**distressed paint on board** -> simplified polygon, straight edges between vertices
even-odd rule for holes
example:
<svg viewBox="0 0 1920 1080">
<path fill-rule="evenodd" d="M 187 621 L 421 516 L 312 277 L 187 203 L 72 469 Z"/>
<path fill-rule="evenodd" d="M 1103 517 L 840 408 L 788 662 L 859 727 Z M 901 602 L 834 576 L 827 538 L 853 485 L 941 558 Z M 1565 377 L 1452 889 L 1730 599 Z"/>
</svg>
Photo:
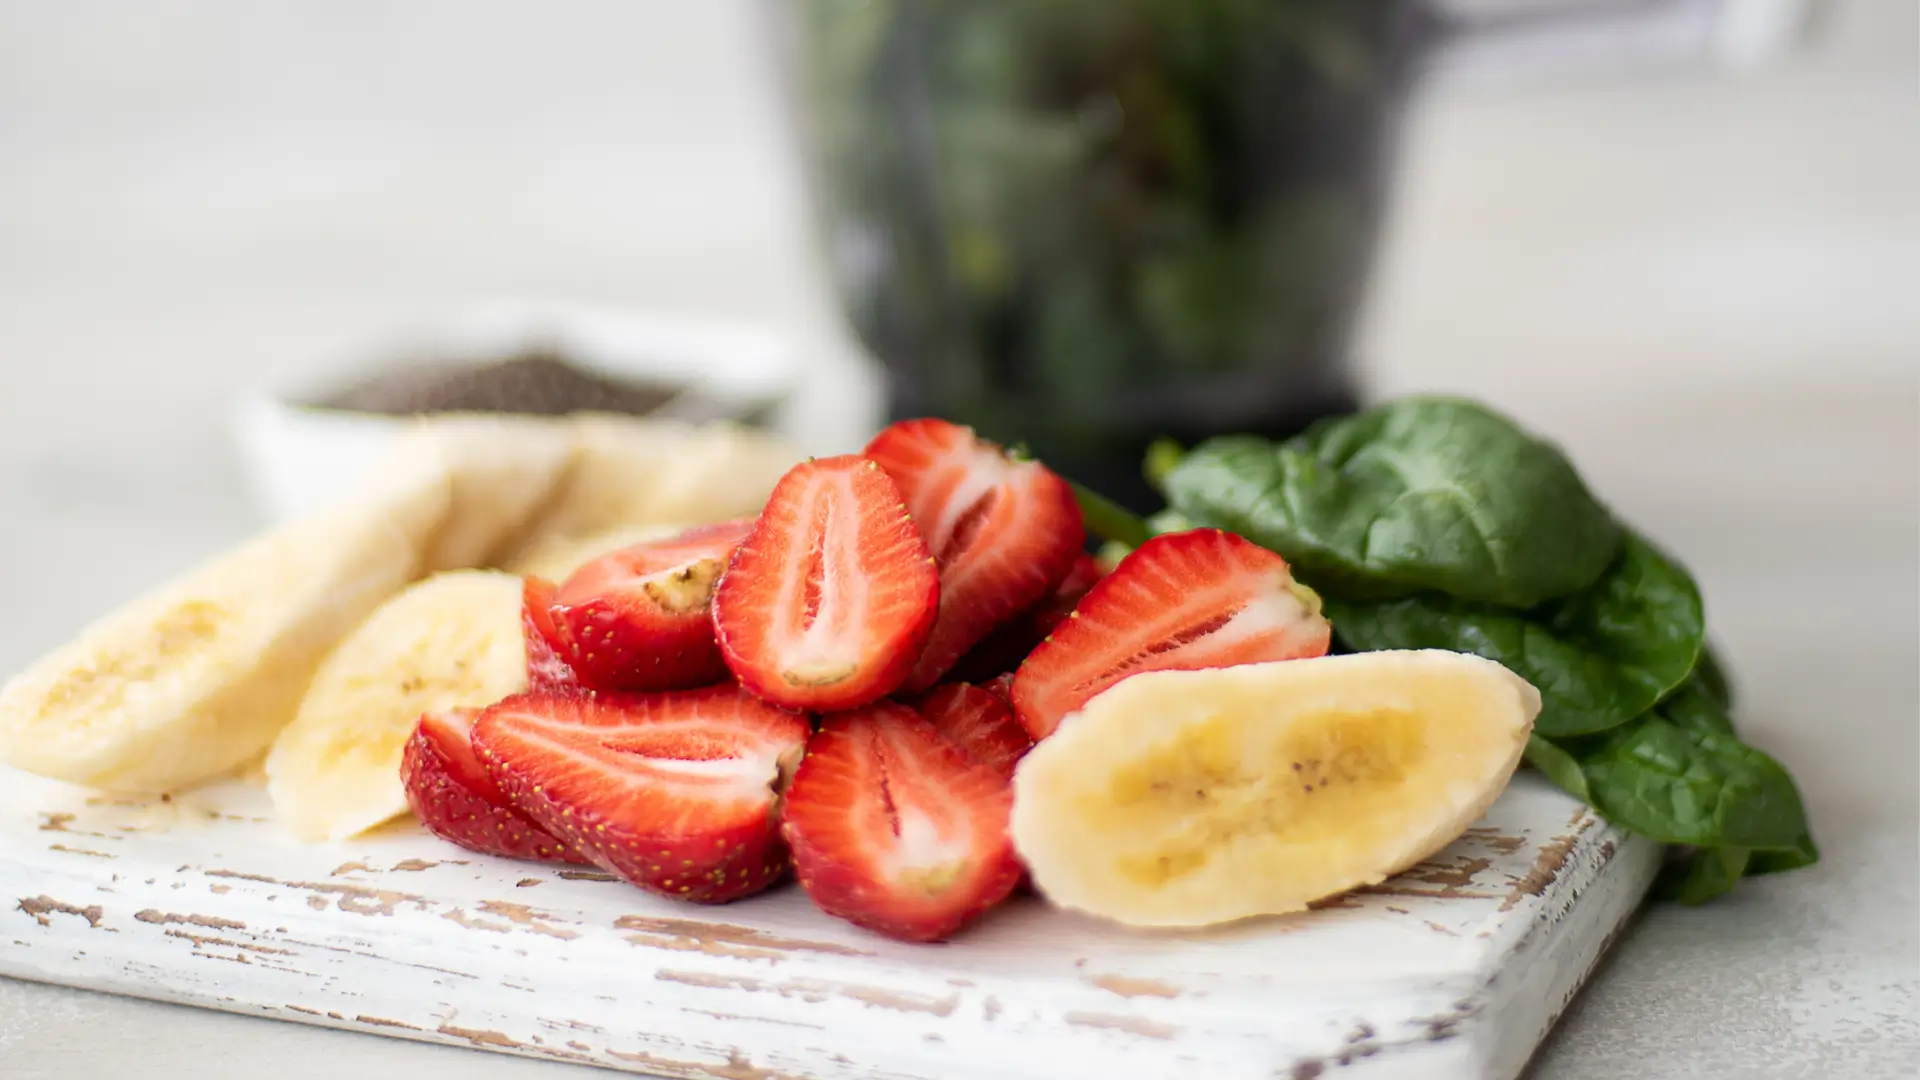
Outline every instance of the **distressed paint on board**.
<svg viewBox="0 0 1920 1080">
<path fill-rule="evenodd" d="M 1645 891 L 1658 861 L 1657 846 L 1622 834 L 1530 775 L 1522 775 L 1480 823 L 1446 851 L 1398 877 L 1298 915 L 1184 934 L 1128 931 L 1021 899 L 948 946 L 911 946 L 884 940 L 817 913 L 794 888 L 719 909 L 675 904 L 593 874 L 467 855 L 403 824 L 344 845 L 299 845 L 272 824 L 262 794 L 237 785 L 163 803 L 107 798 L 0 770 L 0 974 L 322 1025 L 653 1074 L 714 1080 L 1150 1077 L 1502 1080 L 1515 1075 Z"/>
</svg>

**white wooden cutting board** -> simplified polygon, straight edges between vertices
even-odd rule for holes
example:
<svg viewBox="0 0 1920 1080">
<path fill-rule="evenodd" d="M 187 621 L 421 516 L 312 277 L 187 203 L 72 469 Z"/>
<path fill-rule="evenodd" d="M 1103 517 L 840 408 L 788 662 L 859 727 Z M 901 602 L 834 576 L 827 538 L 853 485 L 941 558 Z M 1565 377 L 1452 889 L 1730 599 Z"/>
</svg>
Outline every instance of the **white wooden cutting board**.
<svg viewBox="0 0 1920 1080">
<path fill-rule="evenodd" d="M 1437 858 L 1396 879 L 1306 914 L 1191 934 L 1129 932 L 1019 898 L 951 945 L 915 946 L 886 941 L 816 912 L 795 888 L 718 909 L 667 902 L 600 875 L 467 855 L 406 824 L 345 845 L 305 846 L 272 824 L 263 794 L 239 785 L 164 802 L 116 800 L 0 769 L 0 974 L 365 1032 L 702 1080 L 1060 1078 L 1451 1080 L 1513 1077 L 1642 897 L 1659 859 L 1657 845 L 1623 835 L 1532 775 L 1523 773 L 1475 829 Z"/>
</svg>

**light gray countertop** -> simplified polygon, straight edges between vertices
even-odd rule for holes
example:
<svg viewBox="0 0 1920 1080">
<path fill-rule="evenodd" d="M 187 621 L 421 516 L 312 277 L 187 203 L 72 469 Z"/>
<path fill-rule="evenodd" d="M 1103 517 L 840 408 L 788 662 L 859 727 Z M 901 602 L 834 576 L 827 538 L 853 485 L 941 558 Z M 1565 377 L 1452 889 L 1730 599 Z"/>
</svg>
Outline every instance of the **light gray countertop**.
<svg viewBox="0 0 1920 1080">
<path fill-rule="evenodd" d="M 1911 7 L 1868 1 L 1836 31 L 1855 51 L 1844 66 L 1813 61 L 1732 84 L 1675 75 L 1648 84 L 1432 101 L 1414 116 L 1405 187 L 1361 346 L 1375 390 L 1456 389 L 1488 397 L 1565 442 L 1598 491 L 1693 566 L 1740 684 L 1739 719 L 1750 739 L 1788 762 L 1803 785 L 1826 860 L 1815 870 L 1757 880 L 1710 908 L 1650 907 L 1549 1039 L 1534 1069 L 1539 1080 L 1662 1077 L 1896 1078 L 1920 1072 L 1920 435 L 1920 311 L 1911 290 L 1920 255 L 1920 147 L 1914 140 Z M 467 296 L 534 293 L 752 317 L 825 341 L 795 204 L 768 149 L 771 112 L 714 71 L 740 64 L 736 3 L 695 16 L 675 35 L 586 35 L 452 71 L 453 90 L 396 97 L 275 67 L 275 112 L 220 83 L 269 70 L 213 71 L 203 87 L 154 82 L 154 58 L 225 28 L 356 43 L 354 16 L 273 23 L 256 6 L 210 2 L 104 26 L 94 4 L 1 7 L 0 161 L 0 597 L 0 672 L 14 670 L 120 600 L 254 528 L 225 436 L 225 410 L 241 385 L 310 372 L 370 332 Z M 571 1075 L 561 1066 L 0 980 L 0 1078 L 99 1076 L 509 1078 Z M 850 444 L 873 398 L 844 355 L 823 343 L 818 377 L 793 415 L 803 437 L 820 450 Z M 556 117 L 491 88 L 503 70 L 583 82 L 588 106 Z M 680 121 L 660 99 L 665 86 L 703 98 L 721 139 Z M 542 150 L 567 159 L 571 187 L 531 163 Z M 433 40 L 424 26 L 380 25 L 381 41 Z M 475 4 L 462 17 L 502 22 L 507 5 Z"/>
</svg>

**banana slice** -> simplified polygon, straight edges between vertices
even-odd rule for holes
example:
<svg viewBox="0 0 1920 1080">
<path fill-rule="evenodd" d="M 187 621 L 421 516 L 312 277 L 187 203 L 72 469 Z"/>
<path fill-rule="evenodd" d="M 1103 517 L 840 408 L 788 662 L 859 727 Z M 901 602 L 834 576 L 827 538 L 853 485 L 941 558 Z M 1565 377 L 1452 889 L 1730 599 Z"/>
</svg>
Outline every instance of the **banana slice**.
<svg viewBox="0 0 1920 1080">
<path fill-rule="evenodd" d="M 424 559 L 425 572 L 486 566 L 528 530 L 536 513 L 553 497 L 577 450 L 575 435 L 564 422 L 547 418 L 457 414 L 423 419 L 395 446 L 393 457 L 425 456 L 437 458 L 450 477 L 452 504 L 444 522 L 433 538 Z"/>
<path fill-rule="evenodd" d="M 781 438 L 726 423 L 711 423 L 700 426 L 657 479 L 645 518 L 627 518 L 618 523 L 688 522 L 705 523 L 756 515 L 764 506 L 778 480 L 803 457 Z M 590 454 L 601 441 L 600 425 L 588 424 L 583 445 Z"/>
<path fill-rule="evenodd" d="M 802 456 L 778 437 L 725 424 L 692 425 L 681 422 L 586 414 L 571 421 L 577 448 L 572 464 L 536 528 L 499 565 L 521 569 L 573 544 L 622 530 L 674 524 L 698 524 L 757 514 L 779 478 Z"/>
<path fill-rule="evenodd" d="M 430 578 L 393 597 L 338 646 L 317 671 L 295 717 L 274 743 L 265 763 L 268 791 L 283 820 L 304 840 L 338 840 L 372 827 L 408 809 L 399 768 L 405 743 L 421 713 L 461 706 L 485 706 L 527 687 L 526 656 L 521 625 L 521 579 L 513 575 L 488 571 L 454 571 Z"/>
<path fill-rule="evenodd" d="M 224 774 L 257 756 L 292 717 L 307 682 L 328 650 L 369 612 L 416 575 L 426 543 L 445 518 L 450 501 L 448 476 L 437 461 L 415 461 L 387 471 L 351 500 L 259 535 L 108 614 L 0 687 L 0 763 L 76 784 L 140 793 L 168 792 Z"/>
<path fill-rule="evenodd" d="M 693 527 L 693 523 L 624 526 L 582 538 L 554 535 L 545 536 L 517 555 L 512 563 L 506 567 L 510 572 L 541 577 L 557 583 L 563 581 L 582 565 L 601 555 L 640 543 L 670 537 Z"/>
<path fill-rule="evenodd" d="M 1500 793 L 1519 761 L 1540 702 L 1536 689 L 1495 662 L 1442 650 L 1370 653 L 1195 671 L 1161 671 L 1134 676 L 1099 695 L 1023 758 L 1015 774 L 1011 830 L 1039 891 L 1061 905 L 1137 926 L 1196 926 L 1303 909 L 1313 900 L 1383 880 L 1457 839 Z"/>
</svg>

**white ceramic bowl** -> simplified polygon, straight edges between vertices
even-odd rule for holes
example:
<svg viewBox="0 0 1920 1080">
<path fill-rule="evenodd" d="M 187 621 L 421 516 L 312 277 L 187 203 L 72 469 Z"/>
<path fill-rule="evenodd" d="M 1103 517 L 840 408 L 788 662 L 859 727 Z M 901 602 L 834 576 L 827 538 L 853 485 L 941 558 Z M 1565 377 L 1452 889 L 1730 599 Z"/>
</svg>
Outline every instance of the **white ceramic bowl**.
<svg viewBox="0 0 1920 1080">
<path fill-rule="evenodd" d="M 370 374 L 413 359 L 481 363 L 548 346 L 582 369 L 612 377 L 683 385 L 687 391 L 653 415 L 703 420 L 743 417 L 774 406 L 796 388 L 800 374 L 795 354 L 782 338 L 752 325 L 663 315 L 614 313 L 554 305 L 497 305 L 456 312 L 395 334 L 363 350 L 318 385 L 275 387 L 244 395 L 233 414 L 233 433 L 250 493 L 263 512 L 276 519 L 295 515 L 345 493 L 380 457 L 408 423 L 407 417 L 320 408 L 301 403 L 354 381 L 356 374 Z"/>
</svg>

